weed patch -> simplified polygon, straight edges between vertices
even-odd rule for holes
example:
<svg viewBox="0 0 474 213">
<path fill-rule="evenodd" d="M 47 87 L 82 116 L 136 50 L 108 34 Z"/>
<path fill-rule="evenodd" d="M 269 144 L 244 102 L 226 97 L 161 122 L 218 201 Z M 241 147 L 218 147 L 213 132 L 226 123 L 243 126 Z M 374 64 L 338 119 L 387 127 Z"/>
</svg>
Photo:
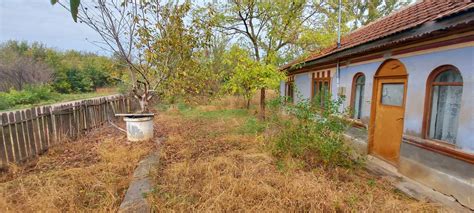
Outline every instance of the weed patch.
<svg viewBox="0 0 474 213">
<path fill-rule="evenodd" d="M 238 130 L 238 133 L 243 134 L 258 134 L 264 132 L 267 127 L 267 123 L 259 120 L 258 119 L 254 117 L 249 117 L 245 122 Z"/>
<path fill-rule="evenodd" d="M 362 162 L 359 158 L 354 158 L 355 155 L 349 146 L 344 143 L 343 133 L 349 125 L 344 120 L 336 115 L 339 111 L 342 100 L 332 101 L 329 97 L 325 102 L 324 108 L 321 106 L 319 101 L 303 101 L 296 104 L 288 104 L 283 100 L 279 102 L 281 104 L 272 104 L 284 111 L 290 116 L 284 117 L 277 114 L 273 117 L 271 128 L 277 129 L 278 132 L 270 136 L 270 141 L 269 145 L 274 156 L 281 159 L 296 158 L 304 161 L 308 169 L 312 169 L 321 165 L 327 167 L 341 166 L 348 168 L 356 166 Z"/>
</svg>

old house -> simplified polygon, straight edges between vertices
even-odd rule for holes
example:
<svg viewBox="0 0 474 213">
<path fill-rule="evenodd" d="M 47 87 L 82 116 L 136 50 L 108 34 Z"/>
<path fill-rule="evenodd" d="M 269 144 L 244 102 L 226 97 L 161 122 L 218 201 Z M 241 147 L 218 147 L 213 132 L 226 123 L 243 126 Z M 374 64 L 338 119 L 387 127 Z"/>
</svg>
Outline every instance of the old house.
<svg viewBox="0 0 474 213">
<path fill-rule="evenodd" d="M 359 127 L 367 130 L 368 139 L 366 144 L 368 153 L 393 165 L 401 173 L 438 191 L 454 197 L 462 204 L 474 209 L 474 1 L 420 1 L 369 24 L 343 37 L 339 47 L 335 45 L 307 58 L 302 61 L 291 63 L 283 67 L 288 76 L 287 81 L 281 83 L 280 90 L 282 95 L 294 97 L 292 101 L 307 101 L 315 97 L 329 94 L 333 97 L 345 96 L 344 106 L 353 109 L 352 118 Z"/>
</svg>

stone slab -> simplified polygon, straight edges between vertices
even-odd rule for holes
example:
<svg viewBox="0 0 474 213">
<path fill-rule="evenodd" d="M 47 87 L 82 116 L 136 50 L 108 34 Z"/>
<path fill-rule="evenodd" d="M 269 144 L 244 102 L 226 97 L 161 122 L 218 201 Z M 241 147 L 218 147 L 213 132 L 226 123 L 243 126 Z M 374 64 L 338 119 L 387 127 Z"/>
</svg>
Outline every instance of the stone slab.
<svg viewBox="0 0 474 213">
<path fill-rule="evenodd" d="M 119 208 L 119 212 L 126 213 L 136 212 L 141 213 L 151 212 L 151 206 L 147 200 L 146 195 L 152 191 L 153 185 L 149 177 L 150 172 L 152 168 L 157 168 L 159 161 L 159 157 L 158 152 L 153 152 L 144 159 L 140 161 L 137 167 L 134 172 L 133 177 L 125 196 Z M 159 144 L 161 143 L 166 139 L 162 138 L 158 138 L 155 142 Z"/>
</svg>

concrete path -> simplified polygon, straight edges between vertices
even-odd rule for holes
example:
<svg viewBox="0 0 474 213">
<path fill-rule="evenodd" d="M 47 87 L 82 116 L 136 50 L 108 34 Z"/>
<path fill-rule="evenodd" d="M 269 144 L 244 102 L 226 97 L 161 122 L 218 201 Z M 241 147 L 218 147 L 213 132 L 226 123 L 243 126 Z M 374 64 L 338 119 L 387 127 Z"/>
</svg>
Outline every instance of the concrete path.
<svg viewBox="0 0 474 213">
<path fill-rule="evenodd" d="M 434 190 L 433 189 L 423 185 L 420 183 L 410 179 L 407 177 L 399 173 L 395 167 L 375 157 L 368 155 L 366 168 L 372 172 L 379 175 L 386 176 L 393 178 L 394 182 L 394 186 L 401 191 L 413 198 L 422 201 L 426 201 L 433 202 L 441 204 L 451 210 L 455 212 L 473 212 L 459 203 L 454 199 L 454 198 L 441 193 Z"/>
<path fill-rule="evenodd" d="M 159 155 L 157 150 L 146 157 L 146 158 L 139 162 L 137 167 L 134 172 L 133 177 L 125 196 L 120 206 L 119 211 L 125 213 L 134 212 L 138 212 L 142 213 L 151 212 L 151 205 L 148 201 L 146 197 L 148 192 L 149 194 L 153 188 L 153 185 L 151 181 L 149 176 L 152 169 L 157 167 L 159 162 Z M 165 138 L 156 138 L 156 143 L 160 144 L 164 142 Z"/>
</svg>

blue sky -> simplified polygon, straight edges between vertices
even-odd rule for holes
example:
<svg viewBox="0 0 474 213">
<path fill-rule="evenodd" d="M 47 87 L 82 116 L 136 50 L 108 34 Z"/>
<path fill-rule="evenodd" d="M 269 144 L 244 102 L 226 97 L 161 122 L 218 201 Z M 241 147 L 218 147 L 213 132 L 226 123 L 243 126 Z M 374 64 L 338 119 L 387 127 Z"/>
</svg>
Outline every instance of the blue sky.
<svg viewBox="0 0 474 213">
<path fill-rule="evenodd" d="M 0 0 L 0 42 L 11 40 L 39 41 L 51 47 L 61 50 L 72 49 L 97 53 L 102 54 L 106 54 L 89 41 L 96 41 L 100 40 L 97 34 L 85 25 L 73 21 L 68 11 L 58 5 L 52 6 L 49 0 Z"/>
</svg>

